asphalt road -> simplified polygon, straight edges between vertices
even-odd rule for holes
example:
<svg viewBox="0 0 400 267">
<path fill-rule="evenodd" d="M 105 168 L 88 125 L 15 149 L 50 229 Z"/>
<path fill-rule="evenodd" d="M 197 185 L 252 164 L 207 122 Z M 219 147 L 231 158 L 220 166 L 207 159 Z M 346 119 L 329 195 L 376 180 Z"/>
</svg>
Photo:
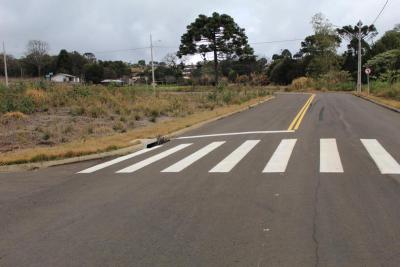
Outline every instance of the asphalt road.
<svg viewBox="0 0 400 267">
<path fill-rule="evenodd" d="M 298 266 L 400 266 L 400 115 L 354 96 L 345 94 L 317 94 L 296 132 L 271 132 L 216 136 L 202 136 L 212 134 L 286 130 L 310 95 L 284 94 L 271 101 L 249 110 L 209 124 L 184 135 L 201 137 L 173 140 L 163 146 L 103 168 L 97 166 L 112 159 L 93 161 L 22 173 L 0 174 L 0 266 Z"/>
</svg>

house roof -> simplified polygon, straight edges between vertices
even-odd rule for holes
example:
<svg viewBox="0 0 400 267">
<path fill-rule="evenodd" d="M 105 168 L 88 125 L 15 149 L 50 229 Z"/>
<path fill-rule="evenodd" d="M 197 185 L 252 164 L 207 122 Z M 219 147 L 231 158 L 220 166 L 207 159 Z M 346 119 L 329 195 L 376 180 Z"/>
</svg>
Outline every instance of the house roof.
<svg viewBox="0 0 400 267">
<path fill-rule="evenodd" d="M 101 83 L 123 83 L 123 81 L 119 79 L 104 79 L 106 80 L 102 80 Z"/>
<path fill-rule="evenodd" d="M 55 75 L 52 77 L 57 76 L 64 76 L 73 78 L 77 78 L 78 77 L 68 74 L 63 73 L 59 73 Z"/>
</svg>

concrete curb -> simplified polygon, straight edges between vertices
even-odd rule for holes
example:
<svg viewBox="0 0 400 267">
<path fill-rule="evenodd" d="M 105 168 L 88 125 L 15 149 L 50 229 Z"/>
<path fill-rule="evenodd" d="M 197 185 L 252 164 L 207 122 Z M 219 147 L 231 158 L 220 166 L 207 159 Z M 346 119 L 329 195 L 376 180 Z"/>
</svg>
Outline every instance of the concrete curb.
<svg viewBox="0 0 400 267">
<path fill-rule="evenodd" d="M 0 173 L 19 172 L 51 167 L 56 166 L 99 159 L 115 156 L 123 156 L 127 154 L 135 152 L 150 146 L 159 141 L 155 139 L 146 139 L 141 141 L 140 139 L 141 143 L 136 145 L 112 151 L 70 158 L 58 160 L 33 163 L 31 163 L 10 165 L 0 166 Z M 192 130 L 199 128 L 204 125 L 230 116 L 247 110 L 270 100 L 274 99 L 274 95 L 262 100 L 255 104 L 250 105 L 239 110 L 213 118 L 209 120 L 201 122 L 186 128 L 182 129 L 170 134 L 163 138 L 165 140 L 171 139 L 177 136 Z"/>
<path fill-rule="evenodd" d="M 58 160 L 41 162 L 21 164 L 9 165 L 0 166 L 0 173 L 19 172 L 51 167 L 53 166 L 64 165 L 74 163 L 87 161 L 92 160 L 105 158 L 113 156 L 120 156 L 135 152 L 142 149 L 147 145 L 143 143 L 136 145 L 116 150 L 112 151 L 82 156 Z"/>
<path fill-rule="evenodd" d="M 383 103 L 379 102 L 375 100 L 362 95 L 354 94 L 356 96 L 360 98 L 373 103 L 380 106 L 395 112 L 400 113 L 400 109 L 395 108 Z"/>
</svg>

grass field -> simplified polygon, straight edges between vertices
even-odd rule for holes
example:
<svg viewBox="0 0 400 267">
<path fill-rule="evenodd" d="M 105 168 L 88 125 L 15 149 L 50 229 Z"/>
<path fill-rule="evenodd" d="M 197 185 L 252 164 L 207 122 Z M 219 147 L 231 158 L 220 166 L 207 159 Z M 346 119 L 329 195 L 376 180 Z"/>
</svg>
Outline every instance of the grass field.
<svg viewBox="0 0 400 267">
<path fill-rule="evenodd" d="M 145 87 L 119 87 L 95 85 L 74 85 L 54 84 L 38 81 L 34 82 L 13 83 L 8 89 L 0 85 L 0 134 L 0 164 L 21 163 L 75 156 L 111 150 L 132 145 L 132 141 L 141 138 L 152 138 L 172 132 L 225 113 L 230 112 L 245 105 L 266 97 L 271 93 L 270 88 L 264 87 L 245 87 L 233 86 L 216 88 L 212 87 L 192 87 L 174 88 L 162 87 L 157 89 L 156 93 Z"/>
</svg>

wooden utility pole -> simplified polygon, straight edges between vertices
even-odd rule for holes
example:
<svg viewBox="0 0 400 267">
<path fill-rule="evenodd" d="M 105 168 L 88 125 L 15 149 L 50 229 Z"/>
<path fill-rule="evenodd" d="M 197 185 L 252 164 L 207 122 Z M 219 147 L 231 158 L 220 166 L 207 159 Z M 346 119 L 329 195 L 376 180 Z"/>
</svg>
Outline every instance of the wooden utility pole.
<svg viewBox="0 0 400 267">
<path fill-rule="evenodd" d="M 8 88 L 9 83 L 8 85 L 8 79 L 7 64 L 6 53 L 4 41 L 3 42 L 3 49 L 4 63 L 4 67 L 5 79 L 6 85 Z"/>
</svg>

